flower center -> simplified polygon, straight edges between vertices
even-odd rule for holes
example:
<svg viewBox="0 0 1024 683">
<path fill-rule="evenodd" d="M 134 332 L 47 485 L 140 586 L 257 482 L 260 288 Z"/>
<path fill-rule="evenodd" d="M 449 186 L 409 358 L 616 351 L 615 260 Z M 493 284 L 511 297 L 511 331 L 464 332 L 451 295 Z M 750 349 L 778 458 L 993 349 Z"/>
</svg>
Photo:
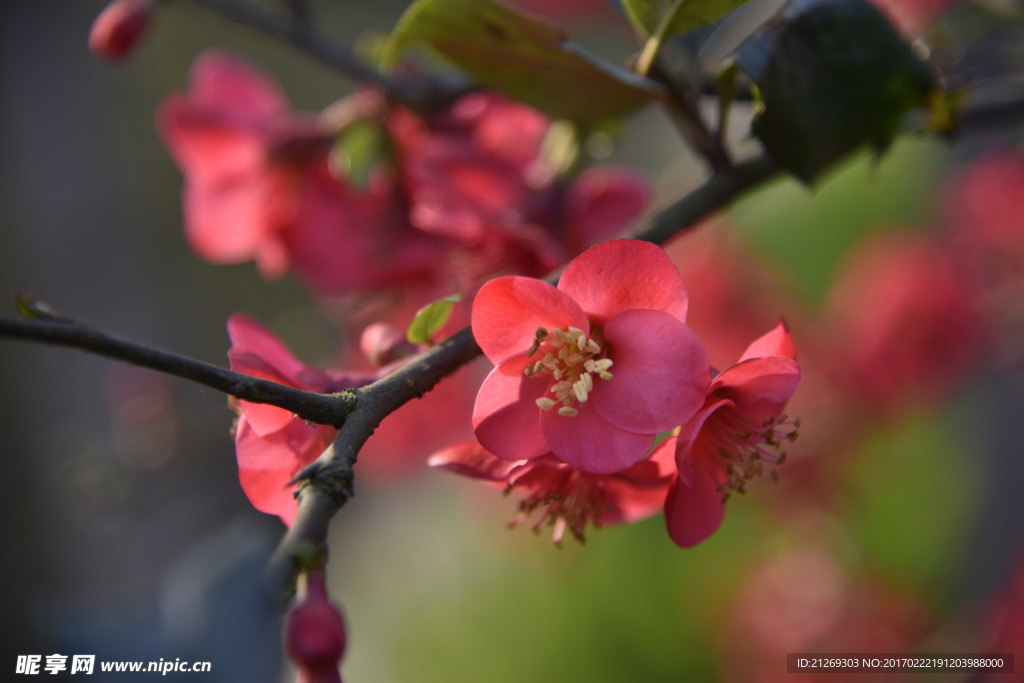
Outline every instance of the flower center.
<svg viewBox="0 0 1024 683">
<path fill-rule="evenodd" d="M 724 495 L 721 503 L 725 504 L 734 492 L 745 494 L 747 483 L 767 473 L 774 482 L 778 480 L 777 471 L 771 466 L 784 464 L 787 457 L 784 444 L 795 442 L 799 435 L 800 417 L 792 418 L 785 414 L 769 417 L 758 425 L 748 418 L 741 418 L 734 414 L 721 415 L 717 413 L 711 417 L 716 422 L 712 427 L 714 436 L 718 442 L 718 450 L 727 481 L 716 490 Z"/>
<path fill-rule="evenodd" d="M 548 482 L 543 488 L 539 487 L 519 503 L 519 513 L 508 523 L 509 529 L 525 522 L 539 510 L 531 529 L 535 533 L 539 534 L 544 526 L 552 526 L 552 542 L 559 547 L 567 530 L 581 544 L 585 543 L 585 531 L 588 523 L 599 529 L 601 516 L 610 509 L 606 506 L 603 482 L 592 480 L 574 469 L 565 467 L 558 477 Z M 510 493 L 514 487 L 510 484 L 505 493 Z"/>
<path fill-rule="evenodd" d="M 541 375 L 552 375 L 553 381 L 548 390 L 554 397 L 543 396 L 535 401 L 542 410 L 557 410 L 558 414 L 569 417 L 578 415 L 578 405 L 586 402 L 594 388 L 594 376 L 604 380 L 611 380 L 613 376 L 609 371 L 614 362 L 607 357 L 607 346 L 596 329 L 589 338 L 581 329 L 569 327 L 565 329 L 555 328 L 550 332 L 544 328 L 538 328 L 534 341 L 528 352 L 528 357 L 543 353 L 540 359 L 525 368 L 525 374 L 530 377 Z"/>
</svg>

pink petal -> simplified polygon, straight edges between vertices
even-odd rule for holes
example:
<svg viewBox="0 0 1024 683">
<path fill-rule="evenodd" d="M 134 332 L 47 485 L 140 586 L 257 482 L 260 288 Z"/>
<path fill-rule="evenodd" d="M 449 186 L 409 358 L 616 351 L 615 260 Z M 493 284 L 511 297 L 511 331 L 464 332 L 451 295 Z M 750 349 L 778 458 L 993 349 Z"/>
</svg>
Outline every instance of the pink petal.
<svg viewBox="0 0 1024 683">
<path fill-rule="evenodd" d="M 280 228 L 279 215 L 272 207 L 272 198 L 281 196 L 281 188 L 268 176 L 258 170 L 251 173 L 234 177 L 229 182 L 207 185 L 186 183 L 183 196 L 183 208 L 186 236 L 192 249 L 203 259 L 213 264 L 231 264 L 240 263 L 257 258 L 264 240 L 276 238 L 275 232 Z"/>
<path fill-rule="evenodd" d="M 663 311 L 685 323 L 688 299 L 685 286 L 678 271 L 664 251 L 658 246 L 638 240 L 620 239 L 602 243 L 585 252 L 570 263 L 559 282 L 558 288 L 576 300 L 592 321 L 601 324 L 623 311 L 634 309 L 647 309 Z"/>
<path fill-rule="evenodd" d="M 498 482 L 505 481 L 512 470 L 526 462 L 525 460 L 519 461 L 511 461 L 494 456 L 477 443 L 471 442 L 451 446 L 437 452 L 429 457 L 427 463 L 431 467 L 439 467 L 468 477 Z"/>
<path fill-rule="evenodd" d="M 756 406 L 762 406 L 772 413 L 786 403 L 794 392 L 800 380 L 800 370 L 796 361 L 783 355 L 745 360 L 729 368 L 715 378 L 712 389 L 715 394 L 730 397 L 740 410 L 748 410 Z"/>
<path fill-rule="evenodd" d="M 547 390 L 550 378 L 541 377 L 533 379 L 524 376 L 524 369 L 531 362 L 523 353 L 494 368 L 484 381 L 478 393 L 473 413 L 473 425 L 476 436 L 482 446 L 496 456 L 510 460 L 530 459 L 547 453 L 551 450 L 541 431 L 539 414 L 543 412 L 535 403 Z"/>
<path fill-rule="evenodd" d="M 232 343 L 232 349 L 251 353 L 273 367 L 292 382 L 296 382 L 309 367 L 297 359 L 284 343 L 268 328 L 251 316 L 238 312 L 229 317 L 227 323 L 228 333 Z M 241 373 L 247 370 L 232 367 Z M 307 388 L 299 384 L 295 384 L 301 388 Z"/>
<path fill-rule="evenodd" d="M 590 167 L 579 175 L 568 190 L 564 200 L 568 226 L 566 238 L 568 249 L 574 254 L 621 233 L 642 215 L 651 201 L 651 187 L 646 177 L 633 171 L 608 166 Z"/>
<path fill-rule="evenodd" d="M 239 405 L 254 432 L 261 437 L 267 437 L 273 433 L 285 429 L 300 418 L 290 411 L 270 405 L 239 400 Z M 293 387 L 295 384 L 257 356 L 247 352 L 232 349 L 228 352 L 232 369 L 242 373 Z"/>
<path fill-rule="evenodd" d="M 693 485 L 696 477 L 695 466 L 698 456 L 697 449 L 693 448 L 705 423 L 717 409 L 734 406 L 733 402 L 727 399 L 710 401 L 687 422 L 676 439 L 675 461 L 679 476 L 683 483 L 688 486 Z M 717 453 L 701 454 L 699 457 L 715 457 Z"/>
<path fill-rule="evenodd" d="M 689 486 L 677 479 L 670 489 L 665 504 L 665 513 L 669 534 L 676 544 L 684 548 L 693 547 L 711 536 L 720 526 L 724 518 L 725 506 L 722 502 L 723 494 L 716 490 L 719 485 L 709 467 L 697 463 L 695 481 Z"/>
<path fill-rule="evenodd" d="M 778 326 L 768 333 L 753 342 L 741 356 L 740 361 L 770 356 L 783 356 L 794 359 L 796 358 L 796 349 L 787 324 L 782 320 Z"/>
<path fill-rule="evenodd" d="M 664 506 L 668 489 L 673 479 L 674 439 L 669 438 L 659 444 L 649 456 L 629 469 L 609 477 L 605 480 L 606 502 L 608 509 L 601 514 L 599 520 L 602 525 L 637 522 L 655 514 Z"/>
<path fill-rule="evenodd" d="M 497 364 L 515 355 L 524 353 L 531 347 L 538 328 L 553 329 L 574 326 L 589 334 L 589 322 L 579 305 L 563 292 L 542 281 L 518 276 L 506 276 L 487 282 L 477 294 L 472 309 L 472 327 L 475 338 L 489 360 Z"/>
<path fill-rule="evenodd" d="M 263 72 L 223 51 L 209 50 L 198 56 L 192 65 L 190 95 L 198 103 L 244 119 L 266 120 L 286 111 L 289 106 L 287 99 L 273 80 Z"/>
<path fill-rule="evenodd" d="M 654 442 L 654 434 L 640 434 L 622 429 L 612 424 L 591 407 L 584 405 L 576 416 L 570 417 L 560 415 L 555 411 L 540 411 L 540 427 L 551 451 L 566 463 L 584 472 L 596 474 L 610 474 L 623 471 L 640 461 L 647 454 Z"/>
<path fill-rule="evenodd" d="M 610 369 L 612 380 L 595 380 L 595 387 L 590 400 L 596 410 L 607 420 L 621 429 L 638 433 L 651 434 L 675 428 L 690 418 L 702 406 L 711 381 L 710 363 L 706 349 L 693 332 L 676 318 L 662 311 L 646 310 L 628 310 L 612 318 L 604 330 L 614 364 Z"/>
<path fill-rule="evenodd" d="M 189 182 L 206 187 L 229 181 L 235 176 L 243 175 L 263 166 L 266 156 L 266 143 L 262 132 L 251 127 L 239 127 L 213 112 L 198 107 L 186 94 L 171 95 L 161 105 L 157 114 L 157 128 L 169 152 Z"/>
<path fill-rule="evenodd" d="M 236 451 L 239 468 L 239 479 L 245 494 L 256 509 L 266 513 L 278 515 L 286 525 L 291 526 L 297 512 L 297 505 L 293 495 L 293 487 L 288 487 L 287 483 L 300 469 L 314 460 L 325 450 L 333 437 L 331 430 L 308 430 L 318 434 L 304 443 L 302 450 L 295 450 L 285 443 L 263 439 L 256 435 L 243 415 L 238 422 L 236 433 Z"/>
</svg>

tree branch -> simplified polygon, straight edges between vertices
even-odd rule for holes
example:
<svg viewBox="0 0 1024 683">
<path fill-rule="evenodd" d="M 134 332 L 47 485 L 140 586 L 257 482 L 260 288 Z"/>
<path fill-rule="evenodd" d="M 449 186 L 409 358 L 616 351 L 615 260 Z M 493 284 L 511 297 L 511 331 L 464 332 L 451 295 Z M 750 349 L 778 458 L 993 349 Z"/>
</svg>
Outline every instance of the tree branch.
<svg viewBox="0 0 1024 683">
<path fill-rule="evenodd" d="M 248 2 L 233 0 L 190 0 L 195 4 L 232 22 L 252 29 L 266 36 L 292 46 L 359 83 L 381 87 L 389 98 L 418 110 L 429 110 L 448 102 L 473 89 L 473 85 L 461 74 L 454 72 L 414 73 L 393 77 L 386 76 L 362 61 L 346 46 L 302 20 L 302 14 L 287 16 Z"/>
<path fill-rule="evenodd" d="M 29 341 L 74 348 L 186 379 L 209 387 L 243 400 L 272 405 L 286 409 L 309 421 L 341 427 L 347 418 L 356 408 L 357 402 L 353 393 L 321 394 L 290 387 L 126 340 L 103 332 L 79 322 L 63 318 L 29 320 L 0 315 L 0 337 Z"/>
</svg>

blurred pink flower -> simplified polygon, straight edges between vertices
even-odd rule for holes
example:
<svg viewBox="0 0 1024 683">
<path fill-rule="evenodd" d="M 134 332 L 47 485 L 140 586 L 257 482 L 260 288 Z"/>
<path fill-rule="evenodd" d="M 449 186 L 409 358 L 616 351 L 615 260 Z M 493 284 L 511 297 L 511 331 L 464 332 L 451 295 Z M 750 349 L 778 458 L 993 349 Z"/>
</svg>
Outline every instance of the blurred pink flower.
<svg viewBox="0 0 1024 683">
<path fill-rule="evenodd" d="M 239 467 L 239 477 L 243 490 L 255 508 L 265 513 L 278 515 L 289 527 L 298 511 L 293 489 L 288 483 L 300 470 L 318 458 L 334 440 L 339 430 L 330 425 L 311 425 L 287 410 L 270 405 L 238 401 L 240 414 L 235 428 L 236 453 Z M 320 393 L 330 393 L 365 385 L 375 379 L 375 375 L 316 370 L 300 362 L 277 337 L 259 322 L 243 314 L 235 314 L 228 319 L 228 329 L 232 344 L 228 356 L 233 370 L 286 385 Z"/>
<path fill-rule="evenodd" d="M 391 118 L 391 128 L 401 153 L 404 185 L 410 199 L 409 220 L 421 230 L 455 239 L 471 258 L 459 267 L 472 269 L 481 280 L 500 272 L 540 276 L 559 266 L 588 247 L 622 232 L 646 210 L 651 193 L 648 181 L 638 173 L 610 166 L 591 167 L 570 182 L 559 178 L 542 154 L 542 144 L 551 127 L 550 119 L 534 109 L 490 92 L 475 92 L 462 97 L 449 107 L 422 120 L 397 110 Z"/>
<path fill-rule="evenodd" d="M 711 377 L 707 351 L 685 323 L 688 295 L 677 270 L 658 246 L 635 240 L 614 240 L 594 247 L 575 259 L 562 275 L 557 288 L 538 280 L 511 275 L 488 282 L 478 293 L 472 309 L 472 330 L 486 357 L 497 365 L 483 382 L 474 408 L 473 425 L 478 440 L 488 451 L 508 460 L 532 459 L 551 452 L 574 468 L 599 475 L 623 471 L 643 459 L 654 443 L 655 435 L 689 420 L 702 404 Z"/>
<path fill-rule="evenodd" d="M 710 537 L 719 527 L 724 517 L 725 503 L 733 490 L 744 494 L 746 483 L 763 474 L 765 462 L 776 464 L 785 461 L 784 442 L 795 440 L 798 421 L 792 422 L 782 413 L 800 378 L 800 370 L 795 358 L 795 348 L 788 329 L 782 322 L 773 330 L 751 344 L 737 363 L 714 378 L 701 409 L 685 423 L 676 440 L 676 461 L 678 473 L 667 498 L 665 512 L 670 535 L 680 547 L 691 547 Z"/>
<path fill-rule="evenodd" d="M 834 374 L 863 407 L 878 412 L 890 411 L 911 399 L 933 400 L 944 397 L 978 358 L 985 330 L 965 281 L 960 275 L 950 252 L 924 234 L 888 232 L 862 244 L 851 252 L 829 296 L 827 311 L 832 317 L 832 336 L 824 341 Z"/>
<path fill-rule="evenodd" d="M 183 201 L 186 234 L 193 249 L 208 262 L 223 264 L 255 260 L 265 278 L 279 277 L 293 264 L 304 278 L 318 291 L 332 292 L 410 282 L 428 275 L 443 248 L 438 240 L 411 228 L 402 214 L 393 181 L 385 174 L 375 174 L 360 192 L 335 179 L 328 166 L 329 145 L 334 134 L 312 116 L 295 113 L 276 84 L 263 73 L 223 53 L 209 50 L 194 61 L 189 92 L 167 97 L 158 114 L 158 126 L 167 147 L 186 178 Z"/>
<path fill-rule="evenodd" d="M 566 464 L 551 453 L 530 460 L 511 461 L 494 456 L 477 443 L 460 444 L 440 451 L 428 459 L 429 465 L 502 486 L 509 493 L 517 489 L 526 496 L 519 504 L 519 514 L 510 522 L 509 527 L 527 522 L 536 512 L 537 517 L 531 528 L 538 533 L 544 525 L 553 527 L 551 540 L 559 546 L 567 530 L 582 544 L 585 540 L 585 530 L 589 524 L 596 528 L 640 521 L 657 513 L 662 509 L 673 472 L 672 451 L 667 442 L 655 448 L 648 457 L 624 471 L 608 475 L 589 474 Z"/>
</svg>

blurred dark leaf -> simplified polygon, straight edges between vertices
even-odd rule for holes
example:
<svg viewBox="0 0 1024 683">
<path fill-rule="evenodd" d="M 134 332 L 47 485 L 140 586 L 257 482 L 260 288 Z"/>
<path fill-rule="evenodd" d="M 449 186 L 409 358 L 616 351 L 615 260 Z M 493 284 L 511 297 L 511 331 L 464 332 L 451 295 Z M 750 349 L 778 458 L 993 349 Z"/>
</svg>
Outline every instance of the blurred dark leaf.
<svg viewBox="0 0 1024 683">
<path fill-rule="evenodd" d="M 906 112 L 925 104 L 933 87 L 932 74 L 886 18 L 866 0 L 794 0 L 775 20 L 741 49 L 736 62 L 758 87 L 764 108 L 754 120 L 753 130 L 775 160 L 808 184 L 826 167 L 864 142 L 880 148 L 892 138 Z"/>
<path fill-rule="evenodd" d="M 628 70 L 587 54 L 578 46 L 570 42 L 559 28 L 541 19 L 491 0 L 418 0 L 409 7 L 393 31 L 388 61 L 393 63 L 402 51 L 416 43 L 425 43 L 453 62 L 480 85 L 502 91 L 514 98 L 549 114 L 588 127 L 639 108 L 657 94 L 658 85 Z"/>
</svg>

